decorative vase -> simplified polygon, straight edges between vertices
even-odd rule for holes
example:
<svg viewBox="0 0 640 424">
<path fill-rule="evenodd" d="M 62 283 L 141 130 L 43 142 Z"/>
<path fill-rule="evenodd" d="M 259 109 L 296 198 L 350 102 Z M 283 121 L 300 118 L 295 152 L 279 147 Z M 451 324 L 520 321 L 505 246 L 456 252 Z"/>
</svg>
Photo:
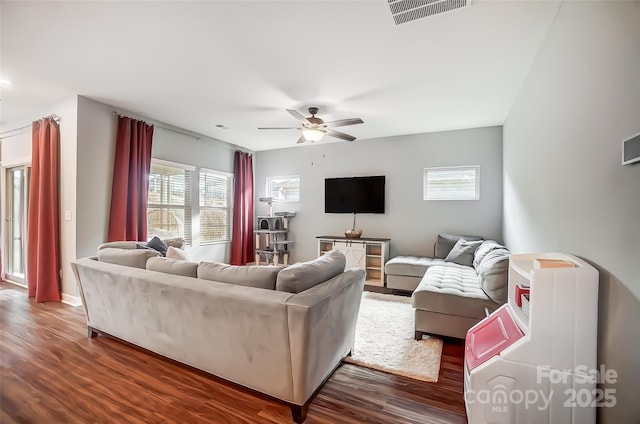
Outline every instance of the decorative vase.
<svg viewBox="0 0 640 424">
<path fill-rule="evenodd" d="M 348 238 L 352 239 L 359 238 L 361 237 L 363 230 L 361 229 L 347 229 L 349 230 L 345 230 L 345 237 Z"/>
</svg>

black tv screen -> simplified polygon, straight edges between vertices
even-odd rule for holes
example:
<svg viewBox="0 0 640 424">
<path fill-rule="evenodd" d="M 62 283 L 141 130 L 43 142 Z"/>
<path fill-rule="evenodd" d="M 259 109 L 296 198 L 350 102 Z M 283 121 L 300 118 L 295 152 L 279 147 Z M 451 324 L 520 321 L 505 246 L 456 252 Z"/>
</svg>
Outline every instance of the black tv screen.
<svg viewBox="0 0 640 424">
<path fill-rule="evenodd" d="M 325 213 L 377 213 L 381 214 L 385 212 L 385 176 L 371 176 L 367 177 L 329 178 L 325 180 Z"/>
</svg>

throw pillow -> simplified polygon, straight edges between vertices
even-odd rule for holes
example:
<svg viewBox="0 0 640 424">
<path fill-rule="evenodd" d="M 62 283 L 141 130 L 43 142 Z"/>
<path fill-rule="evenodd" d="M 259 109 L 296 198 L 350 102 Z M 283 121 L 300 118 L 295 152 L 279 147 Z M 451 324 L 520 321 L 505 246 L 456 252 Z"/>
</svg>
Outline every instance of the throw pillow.
<svg viewBox="0 0 640 424">
<path fill-rule="evenodd" d="M 506 247 L 499 244 L 493 240 L 485 240 L 478 248 L 475 253 L 473 263 L 473 267 L 477 269 L 480 263 L 488 253 L 494 250 L 499 249 L 506 249 Z"/>
<path fill-rule="evenodd" d="M 187 253 L 183 250 L 169 245 L 166 253 L 166 257 L 172 259 L 187 261 L 188 257 Z"/>
<path fill-rule="evenodd" d="M 505 248 L 500 249 L 495 249 L 486 254 L 483 259 L 479 264 L 476 270 L 478 274 L 480 285 L 483 290 L 491 299 L 500 304 L 506 303 L 508 294 L 508 279 L 509 257 L 509 251 Z"/>
<path fill-rule="evenodd" d="M 344 272 L 346 264 L 346 259 L 343 253 L 337 250 L 332 250 L 311 261 L 301 263 L 297 263 L 285 269 L 278 274 L 276 284 L 276 290 L 294 293 L 299 293 L 328 280 Z"/>
<path fill-rule="evenodd" d="M 165 239 L 162 240 L 167 247 L 174 247 L 180 249 L 184 249 L 184 243 L 185 243 L 184 239 L 180 237 L 175 237 L 177 238 Z"/>
<path fill-rule="evenodd" d="M 474 241 L 483 240 L 483 238 L 479 236 L 464 236 L 448 234 L 443 233 L 438 235 L 437 240 L 435 247 L 434 255 L 436 258 L 445 259 L 449 253 L 460 238 L 463 238 L 468 241 Z"/>
<path fill-rule="evenodd" d="M 161 272 L 170 274 L 190 277 L 197 278 L 198 264 L 190 262 L 163 257 L 153 257 L 147 260 L 146 265 L 146 270 Z"/>
<path fill-rule="evenodd" d="M 449 253 L 444 260 L 446 262 L 453 262 L 462 265 L 468 266 L 472 266 L 473 262 L 474 254 L 476 250 L 482 243 L 482 241 L 470 241 L 460 238 L 453 247 Z"/>
<path fill-rule="evenodd" d="M 235 266 L 222 263 L 210 262 L 201 262 L 198 267 L 197 274 L 198 278 L 225 283 L 274 290 L 276 283 L 276 277 L 283 267 L 279 266 Z"/>
<path fill-rule="evenodd" d="M 146 245 L 146 246 L 156 250 L 163 256 L 166 256 L 167 249 L 167 245 L 159 238 L 155 235 Z"/>
</svg>

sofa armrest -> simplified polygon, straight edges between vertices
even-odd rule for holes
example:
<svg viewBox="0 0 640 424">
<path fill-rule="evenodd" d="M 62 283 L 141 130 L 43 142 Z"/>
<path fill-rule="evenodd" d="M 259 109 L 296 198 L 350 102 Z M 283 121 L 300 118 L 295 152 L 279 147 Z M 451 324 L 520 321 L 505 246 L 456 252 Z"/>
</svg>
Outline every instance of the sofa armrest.
<svg viewBox="0 0 640 424">
<path fill-rule="evenodd" d="M 288 322 L 290 335 L 289 340 L 291 351 L 294 403 L 302 405 L 313 395 L 316 390 L 334 370 L 340 362 L 353 348 L 355 331 L 365 278 L 365 271 L 361 269 L 354 269 L 345 272 L 321 284 L 293 296 L 287 300 Z"/>
</svg>

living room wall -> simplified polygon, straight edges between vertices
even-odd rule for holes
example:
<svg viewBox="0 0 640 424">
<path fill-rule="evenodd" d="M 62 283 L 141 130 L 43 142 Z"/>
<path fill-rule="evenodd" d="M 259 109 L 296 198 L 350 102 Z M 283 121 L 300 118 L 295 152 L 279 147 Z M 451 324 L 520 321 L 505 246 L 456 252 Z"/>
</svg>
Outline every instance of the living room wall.
<svg viewBox="0 0 640 424">
<path fill-rule="evenodd" d="M 617 371 L 619 382 L 603 386 L 615 389 L 616 406 L 598 409 L 598 418 L 601 423 L 636 423 L 640 414 L 640 404 L 637 400 L 637 384 L 640 379 L 640 340 L 637 336 L 640 315 L 640 164 L 621 166 L 621 142 L 640 131 L 640 2 L 564 2 L 504 126 L 504 235 L 507 245 L 517 252 L 559 251 L 577 255 L 592 263 L 600 272 L 599 305 L 598 363 Z"/>
<path fill-rule="evenodd" d="M 268 206 L 257 199 L 266 195 L 266 177 L 271 176 L 300 175 L 300 203 L 274 203 L 274 211 L 296 211 L 298 215 L 291 220 L 291 237 L 295 242 L 290 258 L 292 262 L 309 260 L 317 256 L 316 235 L 341 235 L 352 226 L 352 214 L 324 214 L 324 179 L 330 177 L 386 175 L 386 199 L 385 214 L 357 214 L 357 226 L 364 230 L 363 237 L 383 237 L 391 239 L 390 255 L 432 255 L 437 234 L 441 232 L 476 234 L 501 241 L 502 199 L 502 127 L 483 128 L 401 136 L 333 143 L 322 142 L 308 146 L 257 152 L 255 166 L 255 193 L 256 211 L 259 216 L 268 214 Z M 423 172 L 425 167 L 452 166 L 459 165 L 480 165 L 480 201 L 423 201 Z"/>
<path fill-rule="evenodd" d="M 77 249 L 79 257 L 93 255 L 97 245 L 106 241 L 108 227 L 115 146 L 116 119 L 112 112 L 117 111 L 124 114 L 136 117 L 134 113 L 80 96 L 78 115 L 78 214 Z M 195 166 L 197 173 L 201 167 L 233 173 L 234 147 L 220 141 L 198 134 L 175 128 L 168 124 L 149 120 L 156 123 L 152 147 L 152 157 L 178 163 Z M 194 260 L 229 261 L 230 243 L 219 243 L 200 246 L 196 242 L 190 249 L 190 257 Z M 194 214 L 194 225 L 198 215 Z M 197 192 L 191 194 L 197 197 Z"/>
<path fill-rule="evenodd" d="M 53 114 L 57 115 L 60 119 L 60 221 L 60 235 L 61 243 L 60 250 L 62 274 L 61 288 L 63 301 L 74 303 L 78 302 L 75 278 L 68 264 L 70 260 L 76 258 L 76 228 L 75 224 L 76 206 L 76 160 L 77 138 L 78 98 L 74 96 L 38 111 L 14 122 L 5 122 L 0 130 L 4 134 L 9 132 L 8 136 L 2 140 L 2 159 L 3 175 L 5 167 L 27 164 L 31 164 L 31 128 L 25 126 L 38 119 Z M 3 176 L 2 181 L 1 198 L 5 200 L 5 185 Z M 71 213 L 72 219 L 66 221 L 64 217 L 66 210 Z M 4 221 L 4 207 L 1 214 Z"/>
</svg>

